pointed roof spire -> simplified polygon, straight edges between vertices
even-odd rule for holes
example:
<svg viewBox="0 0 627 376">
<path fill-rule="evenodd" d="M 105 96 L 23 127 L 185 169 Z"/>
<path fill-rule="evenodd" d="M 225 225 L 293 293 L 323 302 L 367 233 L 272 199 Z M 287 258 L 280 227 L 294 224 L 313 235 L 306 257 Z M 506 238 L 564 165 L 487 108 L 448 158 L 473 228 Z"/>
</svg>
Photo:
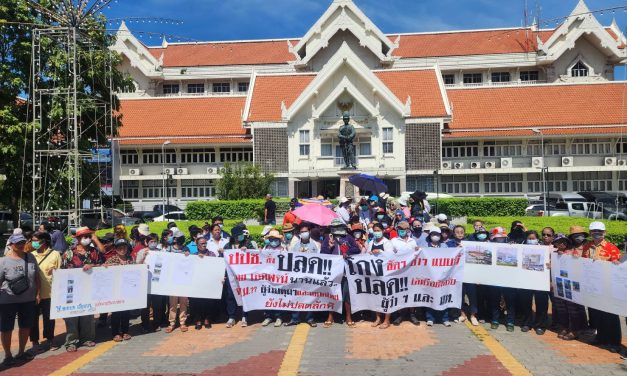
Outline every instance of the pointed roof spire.
<svg viewBox="0 0 627 376">
<path fill-rule="evenodd" d="M 164 34 L 162 41 L 162 45 L 161 43 L 162 48 L 166 48 L 168 47 L 168 43 Z"/>
<path fill-rule="evenodd" d="M 126 21 L 122 21 L 118 29 L 118 31 L 129 31 L 129 30 L 125 22 Z"/>
<path fill-rule="evenodd" d="M 586 13 L 590 12 L 590 10 L 584 0 L 579 0 L 578 4 L 577 5 L 573 11 L 572 10 L 571 15 L 581 14 L 582 13 Z"/>
</svg>

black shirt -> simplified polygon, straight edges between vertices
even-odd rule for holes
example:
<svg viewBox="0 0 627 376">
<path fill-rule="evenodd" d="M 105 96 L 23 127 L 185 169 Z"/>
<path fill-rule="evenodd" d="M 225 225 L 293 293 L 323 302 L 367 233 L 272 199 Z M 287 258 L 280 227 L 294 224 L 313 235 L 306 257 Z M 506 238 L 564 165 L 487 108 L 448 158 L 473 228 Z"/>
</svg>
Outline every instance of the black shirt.
<svg viewBox="0 0 627 376">
<path fill-rule="evenodd" d="M 274 220 L 276 216 L 276 204 L 275 202 L 271 200 L 267 200 L 264 207 L 267 211 L 267 220 Z"/>
</svg>

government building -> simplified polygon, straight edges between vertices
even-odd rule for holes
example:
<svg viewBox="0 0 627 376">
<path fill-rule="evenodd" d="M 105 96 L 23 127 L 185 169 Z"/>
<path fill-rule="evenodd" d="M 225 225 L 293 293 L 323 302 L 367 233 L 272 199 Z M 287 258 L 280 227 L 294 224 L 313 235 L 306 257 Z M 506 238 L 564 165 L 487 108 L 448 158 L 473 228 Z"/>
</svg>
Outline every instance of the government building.
<svg viewBox="0 0 627 376">
<path fill-rule="evenodd" d="M 122 23 L 114 48 L 124 59 L 119 69 L 134 79 L 135 91 L 119 94 L 123 124 L 114 140 L 114 192 L 137 207 L 148 207 L 161 202 L 166 194 L 171 204 L 184 206 L 187 201 L 213 198 L 221 166 L 228 162 L 251 161 L 277 176 L 273 190 L 276 196 L 338 196 L 343 159 L 337 136 L 344 110 L 349 110 L 357 135 L 355 139 L 358 170 L 385 179 L 392 195 L 417 189 L 463 197 L 497 196 L 532 197 L 542 194 L 545 171 L 548 191 L 561 192 L 590 190 L 627 191 L 626 82 L 614 82 L 614 67 L 626 61 L 626 39 L 617 24 L 602 26 L 583 1 L 556 28 L 522 27 L 514 28 L 399 34 L 385 34 L 350 0 L 335 0 L 303 37 L 294 39 L 183 43 L 163 43 L 159 46 L 144 46 Z M 167 193 L 162 187 L 167 173 Z"/>
</svg>

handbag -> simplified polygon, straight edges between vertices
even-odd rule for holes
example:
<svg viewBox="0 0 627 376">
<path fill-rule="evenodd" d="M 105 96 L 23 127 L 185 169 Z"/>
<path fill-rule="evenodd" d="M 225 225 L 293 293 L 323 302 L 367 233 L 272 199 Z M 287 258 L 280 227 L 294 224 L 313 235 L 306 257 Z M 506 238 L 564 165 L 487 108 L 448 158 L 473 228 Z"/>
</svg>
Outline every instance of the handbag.
<svg viewBox="0 0 627 376">
<path fill-rule="evenodd" d="M 25 255 L 24 259 L 25 263 L 25 270 L 23 275 L 19 277 L 12 280 L 8 280 L 8 286 L 12 293 L 17 296 L 22 294 L 30 288 L 30 284 L 27 276 L 28 272 L 27 256 Z"/>
</svg>

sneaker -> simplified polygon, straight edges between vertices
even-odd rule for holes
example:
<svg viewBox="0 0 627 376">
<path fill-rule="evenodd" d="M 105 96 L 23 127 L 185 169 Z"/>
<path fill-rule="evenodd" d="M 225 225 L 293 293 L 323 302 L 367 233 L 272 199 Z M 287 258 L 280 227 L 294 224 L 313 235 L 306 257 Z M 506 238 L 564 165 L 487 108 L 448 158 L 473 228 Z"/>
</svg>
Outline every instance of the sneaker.
<svg viewBox="0 0 627 376">
<path fill-rule="evenodd" d="M 459 317 L 459 322 L 463 323 L 463 321 L 464 323 L 467 319 L 465 315 L 463 315 Z"/>
<path fill-rule="evenodd" d="M 232 328 L 236 323 L 235 319 L 229 318 L 226 324 L 227 329 L 228 328 Z"/>
<path fill-rule="evenodd" d="M 300 324 L 300 322 L 291 320 L 291 321 L 288 322 L 283 325 L 287 327 L 292 326 L 296 326 Z"/>
<path fill-rule="evenodd" d="M 537 335 L 544 335 L 545 333 L 545 329 L 541 328 L 536 328 L 535 331 Z"/>
<path fill-rule="evenodd" d="M 246 318 L 242 318 L 241 323 L 241 327 L 247 327 L 248 325 L 247 320 Z"/>
<path fill-rule="evenodd" d="M 283 324 L 282 319 L 278 318 L 278 320 L 277 318 L 274 324 L 274 327 L 281 327 Z"/>
<path fill-rule="evenodd" d="M 498 329 L 499 325 L 499 323 L 497 322 L 492 322 L 491 325 L 491 329 L 495 330 Z"/>
<path fill-rule="evenodd" d="M 451 322 L 447 321 L 444 321 L 443 324 L 445 327 L 451 327 L 452 323 L 451 325 Z"/>
<path fill-rule="evenodd" d="M 523 326 L 522 328 L 521 326 L 521 331 L 524 332 L 529 332 L 530 329 L 529 326 Z"/>
<path fill-rule="evenodd" d="M 415 315 L 410 315 L 410 320 L 412 324 L 418 326 L 420 325 L 420 321 L 418 319 Z"/>
<path fill-rule="evenodd" d="M 432 327 L 434 323 L 433 321 L 427 321 L 427 326 Z"/>
<path fill-rule="evenodd" d="M 482 319 L 480 320 L 479 321 L 480 324 L 485 324 L 486 322 L 486 321 Z"/>
<path fill-rule="evenodd" d="M 473 326 L 477 326 L 479 325 L 479 321 L 475 318 L 477 317 L 472 316 L 470 320 L 470 321 Z"/>
<path fill-rule="evenodd" d="M 508 332 L 514 332 L 514 328 L 515 329 L 513 324 L 508 324 L 506 328 Z"/>
<path fill-rule="evenodd" d="M 458 319 L 454 319 L 454 321 L 453 322 L 457 324 L 461 323 L 460 322 L 460 320 Z"/>
<path fill-rule="evenodd" d="M 393 320 L 392 324 L 395 326 L 400 326 L 402 322 L 403 318 L 399 315 L 395 320 Z"/>
<path fill-rule="evenodd" d="M 261 325 L 263 326 L 261 327 L 265 327 L 267 326 L 274 321 L 272 320 L 274 319 L 268 318 L 264 319 L 264 320 Z"/>
</svg>

